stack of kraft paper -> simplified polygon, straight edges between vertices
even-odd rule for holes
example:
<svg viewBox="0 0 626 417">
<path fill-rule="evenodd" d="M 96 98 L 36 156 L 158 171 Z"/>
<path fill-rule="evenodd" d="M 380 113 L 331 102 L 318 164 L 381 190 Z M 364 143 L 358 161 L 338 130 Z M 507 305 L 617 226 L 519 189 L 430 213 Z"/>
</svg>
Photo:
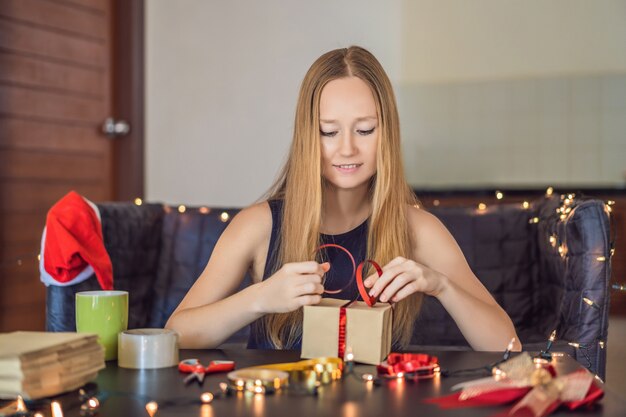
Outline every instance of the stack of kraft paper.
<svg viewBox="0 0 626 417">
<path fill-rule="evenodd" d="M 58 333 L 17 331 L 10 333 L 0 333 L 0 398 L 15 398 L 18 394 L 27 399 L 35 399 L 57 395 L 63 392 L 74 390 L 95 379 L 99 371 L 105 367 L 104 358 L 104 348 L 98 343 L 96 334 Z"/>
</svg>

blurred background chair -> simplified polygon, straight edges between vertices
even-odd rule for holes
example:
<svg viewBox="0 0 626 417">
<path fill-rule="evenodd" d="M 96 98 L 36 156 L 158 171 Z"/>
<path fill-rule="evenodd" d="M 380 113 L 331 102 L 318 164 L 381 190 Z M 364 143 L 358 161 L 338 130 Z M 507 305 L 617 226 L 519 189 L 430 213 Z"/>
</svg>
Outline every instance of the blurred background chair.
<svg viewBox="0 0 626 417">
<path fill-rule="evenodd" d="M 598 200 L 579 200 L 554 196 L 538 200 L 529 205 L 509 204 L 479 208 L 436 208 L 430 209 L 449 229 L 457 240 L 474 272 L 512 319 L 525 350 L 543 350 L 552 331 L 556 331 L 557 339 L 551 351 L 566 351 L 591 371 L 604 378 L 607 343 L 611 246 L 609 217 L 603 202 Z M 129 328 L 162 327 L 204 268 L 219 237 L 238 209 L 201 207 L 176 210 L 160 204 L 104 203 L 97 205 L 101 213 L 104 243 L 113 263 L 114 288 L 130 292 Z M 426 296 L 421 313 L 416 323 L 411 349 L 470 349 L 455 323 L 436 299 Z M 46 326 L 49 331 L 75 331 L 74 294 L 78 291 L 101 289 L 94 276 L 81 283 L 69 287 L 51 286 L 47 288 Z M 228 340 L 229 344 L 246 344 L 248 328 L 244 328 Z M 249 285 L 250 280 L 247 276 L 241 286 Z"/>
</svg>

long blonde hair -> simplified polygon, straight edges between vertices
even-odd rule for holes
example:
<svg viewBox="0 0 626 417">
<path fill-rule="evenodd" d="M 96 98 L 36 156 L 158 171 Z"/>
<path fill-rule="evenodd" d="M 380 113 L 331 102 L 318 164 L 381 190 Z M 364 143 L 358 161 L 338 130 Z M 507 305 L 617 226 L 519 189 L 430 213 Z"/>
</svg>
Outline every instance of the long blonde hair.
<svg viewBox="0 0 626 417">
<path fill-rule="evenodd" d="M 316 60 L 306 74 L 301 86 L 296 111 L 293 138 L 287 161 L 278 178 L 265 197 L 269 199 L 280 199 L 284 200 L 282 223 L 280 234 L 280 249 L 274 262 L 274 272 L 286 263 L 308 261 L 316 258 L 316 250 L 320 243 L 320 226 L 322 217 L 323 187 L 319 125 L 319 107 L 321 92 L 327 83 L 335 79 L 352 76 L 358 77 L 370 87 L 375 99 L 380 129 L 377 153 L 377 171 L 370 183 L 370 198 L 372 209 L 369 225 L 367 247 L 367 259 L 374 259 L 382 266 L 398 256 L 411 258 L 411 243 L 407 218 L 408 206 L 417 204 L 417 199 L 405 180 L 401 155 L 399 120 L 394 93 L 390 82 L 383 68 L 373 55 L 362 47 L 353 46 L 327 52 Z M 260 329 L 276 348 L 290 348 L 299 338 L 302 330 L 302 308 L 292 312 L 266 315 L 261 321 Z M 396 304 L 394 312 L 392 337 L 395 345 L 406 346 L 410 341 L 414 322 L 421 306 L 422 294 L 416 293 Z"/>
</svg>

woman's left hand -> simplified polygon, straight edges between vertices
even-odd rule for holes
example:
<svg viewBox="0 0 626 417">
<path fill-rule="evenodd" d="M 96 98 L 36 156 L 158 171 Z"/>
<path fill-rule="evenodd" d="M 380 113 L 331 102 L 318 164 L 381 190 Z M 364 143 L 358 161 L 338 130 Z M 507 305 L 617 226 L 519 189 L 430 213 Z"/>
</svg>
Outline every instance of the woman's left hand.
<svg viewBox="0 0 626 417">
<path fill-rule="evenodd" d="M 447 279 L 444 275 L 421 264 L 413 260 L 401 257 L 397 257 L 382 268 L 383 273 L 380 277 L 375 273 L 364 280 L 364 284 L 367 288 L 371 288 L 369 292 L 370 296 L 377 297 L 382 302 L 397 302 L 416 292 L 421 292 L 436 297 L 441 293 L 447 284 Z"/>
</svg>

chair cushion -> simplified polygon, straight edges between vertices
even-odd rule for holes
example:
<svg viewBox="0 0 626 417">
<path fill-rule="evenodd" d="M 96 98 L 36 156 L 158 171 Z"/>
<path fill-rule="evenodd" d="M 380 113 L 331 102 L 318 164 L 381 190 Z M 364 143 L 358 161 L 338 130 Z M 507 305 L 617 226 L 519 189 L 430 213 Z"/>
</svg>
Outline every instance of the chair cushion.
<svg viewBox="0 0 626 417">
<path fill-rule="evenodd" d="M 148 325 L 152 327 L 163 327 L 167 320 L 204 269 L 221 234 L 229 222 L 222 217 L 225 212 L 229 220 L 238 213 L 239 209 L 212 208 L 209 212 L 204 214 L 196 208 L 188 208 L 183 214 L 171 209 L 164 217 L 159 262 L 152 288 L 153 303 Z M 246 327 L 227 340 L 230 342 L 247 340 L 248 327 Z M 250 284 L 250 278 L 247 274 L 242 283 L 241 288 Z"/>
</svg>

